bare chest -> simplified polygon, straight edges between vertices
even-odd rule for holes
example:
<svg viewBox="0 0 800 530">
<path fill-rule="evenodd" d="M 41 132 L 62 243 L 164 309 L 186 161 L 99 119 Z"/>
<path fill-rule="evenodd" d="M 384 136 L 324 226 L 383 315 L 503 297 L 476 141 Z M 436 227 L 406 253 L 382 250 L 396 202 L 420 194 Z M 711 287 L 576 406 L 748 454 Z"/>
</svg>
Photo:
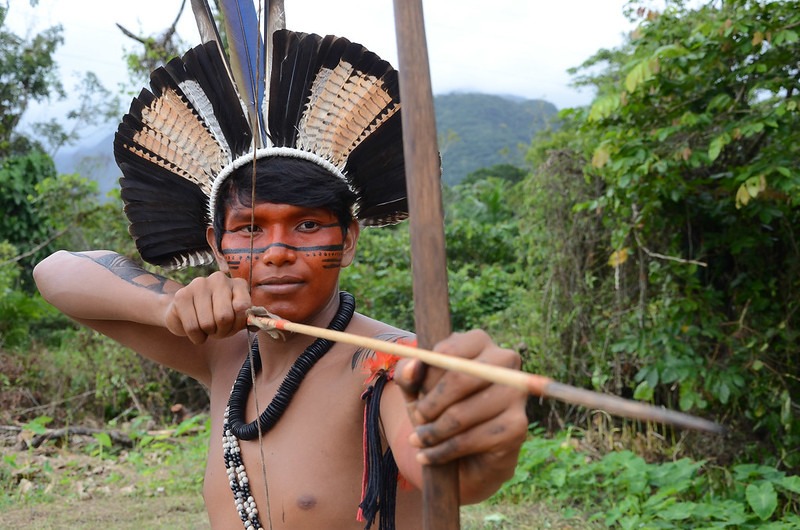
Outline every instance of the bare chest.
<svg viewBox="0 0 800 530">
<path fill-rule="evenodd" d="M 265 528 L 284 529 L 326 528 L 337 529 L 364 528 L 356 518 L 360 498 L 363 463 L 362 433 L 363 425 L 363 406 L 358 385 L 353 383 L 354 379 L 338 377 L 323 365 L 308 374 L 278 422 L 260 439 L 238 442 L 252 495 L 258 508 L 260 521 Z M 213 528 L 236 528 L 241 525 L 224 463 L 223 448 L 222 416 L 228 397 L 229 389 L 212 392 L 212 429 L 204 487 L 204 496 Z M 246 421 L 252 421 L 256 416 L 256 398 L 262 412 L 274 397 L 276 387 L 267 386 L 249 394 Z"/>
</svg>

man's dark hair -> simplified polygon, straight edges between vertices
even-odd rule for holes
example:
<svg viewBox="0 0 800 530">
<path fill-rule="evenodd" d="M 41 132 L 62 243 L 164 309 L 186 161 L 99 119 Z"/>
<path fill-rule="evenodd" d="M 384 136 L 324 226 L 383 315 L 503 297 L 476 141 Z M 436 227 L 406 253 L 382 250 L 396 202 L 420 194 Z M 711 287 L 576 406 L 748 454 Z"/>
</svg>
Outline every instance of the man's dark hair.
<svg viewBox="0 0 800 530">
<path fill-rule="evenodd" d="M 345 182 L 317 164 L 304 159 L 285 157 L 272 157 L 258 160 L 256 164 L 255 189 L 255 201 L 260 202 L 268 202 L 298 206 L 328 209 L 336 216 L 344 233 L 353 219 L 352 210 L 356 197 Z M 252 164 L 247 164 L 232 173 L 220 187 L 215 207 L 213 226 L 215 233 L 216 245 L 220 250 L 226 208 L 235 201 L 247 207 L 251 206 L 252 196 L 253 168 Z"/>
</svg>

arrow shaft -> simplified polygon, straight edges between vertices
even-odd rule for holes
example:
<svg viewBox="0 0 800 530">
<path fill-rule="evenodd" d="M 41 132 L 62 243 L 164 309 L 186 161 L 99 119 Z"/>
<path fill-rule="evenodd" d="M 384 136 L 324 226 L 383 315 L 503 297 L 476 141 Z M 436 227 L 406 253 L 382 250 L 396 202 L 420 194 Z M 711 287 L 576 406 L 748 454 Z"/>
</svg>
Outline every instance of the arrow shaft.
<svg viewBox="0 0 800 530">
<path fill-rule="evenodd" d="M 567 403 L 605 411 L 613 415 L 634 419 L 674 425 L 679 427 L 718 433 L 722 431 L 722 427 L 710 421 L 687 414 L 577 387 L 557 382 L 547 377 L 443 354 L 433 351 L 388 341 L 291 322 L 279 319 L 249 315 L 248 324 L 267 330 L 278 329 L 353 345 L 403 357 L 417 359 L 428 365 L 469 375 L 494 383 L 512 387 L 532 395 L 549 398 Z"/>
</svg>

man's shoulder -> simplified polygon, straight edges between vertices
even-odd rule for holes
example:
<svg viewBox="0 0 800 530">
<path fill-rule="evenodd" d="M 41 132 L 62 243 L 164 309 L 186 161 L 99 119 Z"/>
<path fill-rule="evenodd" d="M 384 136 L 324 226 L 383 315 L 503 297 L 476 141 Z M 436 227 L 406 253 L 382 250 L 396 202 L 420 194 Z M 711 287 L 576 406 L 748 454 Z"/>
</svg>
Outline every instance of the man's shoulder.
<svg viewBox="0 0 800 530">
<path fill-rule="evenodd" d="M 359 313 L 355 313 L 353 318 L 347 328 L 347 332 L 368 337 L 383 338 L 387 340 L 392 340 L 392 337 L 398 338 L 403 337 L 413 337 L 412 333 L 375 319 L 371 318 Z"/>
<path fill-rule="evenodd" d="M 347 329 L 348 332 L 365 337 L 378 339 L 389 342 L 408 342 L 414 339 L 414 334 L 383 322 L 362 315 L 356 314 Z M 396 357 L 383 352 L 378 352 L 368 347 L 358 347 L 352 357 L 352 365 L 354 369 L 360 367 L 359 373 L 367 376 L 363 383 L 368 384 L 373 380 L 377 371 L 388 369 L 396 363 Z"/>
</svg>

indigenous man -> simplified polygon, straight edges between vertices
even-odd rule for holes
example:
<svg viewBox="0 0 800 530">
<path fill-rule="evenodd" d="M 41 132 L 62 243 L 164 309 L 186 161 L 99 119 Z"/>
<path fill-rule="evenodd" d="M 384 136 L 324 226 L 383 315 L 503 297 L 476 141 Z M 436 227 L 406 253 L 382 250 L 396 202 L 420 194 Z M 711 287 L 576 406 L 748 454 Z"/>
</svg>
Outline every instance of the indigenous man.
<svg viewBox="0 0 800 530">
<path fill-rule="evenodd" d="M 355 312 L 352 296 L 339 291 L 339 271 L 353 261 L 361 226 L 395 223 L 406 215 L 396 72 L 372 53 L 344 39 L 282 31 L 276 33 L 269 108 L 263 121 L 250 122 L 214 43 L 200 46 L 153 73 L 150 88 L 136 97 L 115 138 L 115 153 L 123 174 L 120 187 L 141 258 L 160 266 L 194 265 L 212 256 L 221 270 L 183 286 L 110 251 L 58 252 L 38 264 L 33 275 L 43 296 L 67 315 L 155 361 L 196 378 L 210 390 L 211 437 L 203 492 L 212 528 L 359 529 L 380 521 L 380 528 L 418 529 L 421 511 L 421 466 L 459 460 L 461 503 L 477 502 L 490 496 L 513 472 L 527 426 L 522 393 L 455 373 L 427 375 L 418 361 L 395 361 L 379 353 L 294 334 L 280 335 L 247 329 L 247 310 L 259 306 L 288 320 L 396 341 L 410 334 Z M 483 331 L 451 335 L 435 347 L 440 352 L 518 369 L 520 361 L 515 352 L 497 347 Z M 425 376 L 434 389 L 418 400 L 415 393 Z"/>
</svg>

